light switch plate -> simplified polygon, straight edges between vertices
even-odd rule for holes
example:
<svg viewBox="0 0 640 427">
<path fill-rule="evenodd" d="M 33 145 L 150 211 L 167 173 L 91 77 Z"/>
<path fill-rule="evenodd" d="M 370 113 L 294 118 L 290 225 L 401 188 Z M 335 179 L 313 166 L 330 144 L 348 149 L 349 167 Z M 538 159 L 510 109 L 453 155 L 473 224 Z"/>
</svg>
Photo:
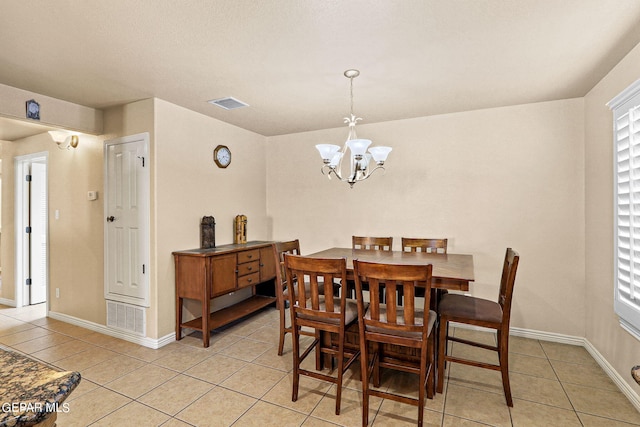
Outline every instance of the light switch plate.
<svg viewBox="0 0 640 427">
<path fill-rule="evenodd" d="M 98 196 L 98 192 L 96 191 L 88 191 L 88 200 L 92 201 L 97 200 Z"/>
</svg>

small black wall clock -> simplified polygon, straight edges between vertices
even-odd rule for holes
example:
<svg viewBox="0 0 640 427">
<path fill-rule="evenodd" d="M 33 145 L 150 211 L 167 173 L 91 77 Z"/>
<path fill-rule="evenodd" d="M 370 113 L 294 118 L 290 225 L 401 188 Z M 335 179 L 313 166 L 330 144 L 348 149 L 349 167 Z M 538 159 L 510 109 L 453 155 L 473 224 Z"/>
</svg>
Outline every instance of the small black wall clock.
<svg viewBox="0 0 640 427">
<path fill-rule="evenodd" d="M 27 119 L 40 120 L 40 107 L 39 103 L 32 99 L 26 102 L 26 115 Z"/>
</svg>

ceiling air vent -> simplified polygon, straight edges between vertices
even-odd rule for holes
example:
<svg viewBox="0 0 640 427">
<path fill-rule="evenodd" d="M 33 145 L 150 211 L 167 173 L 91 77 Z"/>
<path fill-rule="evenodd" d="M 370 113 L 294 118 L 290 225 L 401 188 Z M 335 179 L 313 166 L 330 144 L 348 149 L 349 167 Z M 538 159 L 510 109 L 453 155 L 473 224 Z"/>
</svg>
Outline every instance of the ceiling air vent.
<svg viewBox="0 0 640 427">
<path fill-rule="evenodd" d="M 232 97 L 223 98 L 207 101 L 210 103 L 218 106 L 222 108 L 227 110 L 231 110 L 239 108 L 248 106 L 249 105 Z"/>
</svg>

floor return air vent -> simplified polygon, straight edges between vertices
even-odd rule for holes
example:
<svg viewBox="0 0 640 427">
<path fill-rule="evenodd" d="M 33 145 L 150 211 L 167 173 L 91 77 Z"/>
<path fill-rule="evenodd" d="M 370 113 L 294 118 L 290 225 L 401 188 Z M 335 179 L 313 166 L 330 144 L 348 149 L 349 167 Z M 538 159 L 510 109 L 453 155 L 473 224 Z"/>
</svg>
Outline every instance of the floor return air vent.
<svg viewBox="0 0 640 427">
<path fill-rule="evenodd" d="M 144 336 L 146 335 L 146 326 L 145 311 L 143 307 L 117 302 L 107 300 L 107 325 L 108 327 L 120 329 Z"/>
</svg>

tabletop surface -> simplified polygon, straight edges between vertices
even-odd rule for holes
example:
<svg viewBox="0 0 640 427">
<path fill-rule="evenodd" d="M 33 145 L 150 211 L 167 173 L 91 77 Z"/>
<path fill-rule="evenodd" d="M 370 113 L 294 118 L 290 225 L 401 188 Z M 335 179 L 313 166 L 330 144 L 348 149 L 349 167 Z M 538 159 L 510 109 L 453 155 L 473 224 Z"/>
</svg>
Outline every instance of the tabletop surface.
<svg viewBox="0 0 640 427">
<path fill-rule="evenodd" d="M 390 251 L 376 251 L 346 248 L 332 248 L 307 255 L 310 256 L 324 258 L 330 258 L 345 257 L 347 260 L 347 270 L 353 270 L 353 259 L 365 261 L 395 264 L 433 264 L 433 269 L 432 274 L 434 278 L 453 279 L 465 281 L 474 281 L 474 273 L 473 256 L 466 254 L 443 254 L 416 252 Z"/>
</svg>

